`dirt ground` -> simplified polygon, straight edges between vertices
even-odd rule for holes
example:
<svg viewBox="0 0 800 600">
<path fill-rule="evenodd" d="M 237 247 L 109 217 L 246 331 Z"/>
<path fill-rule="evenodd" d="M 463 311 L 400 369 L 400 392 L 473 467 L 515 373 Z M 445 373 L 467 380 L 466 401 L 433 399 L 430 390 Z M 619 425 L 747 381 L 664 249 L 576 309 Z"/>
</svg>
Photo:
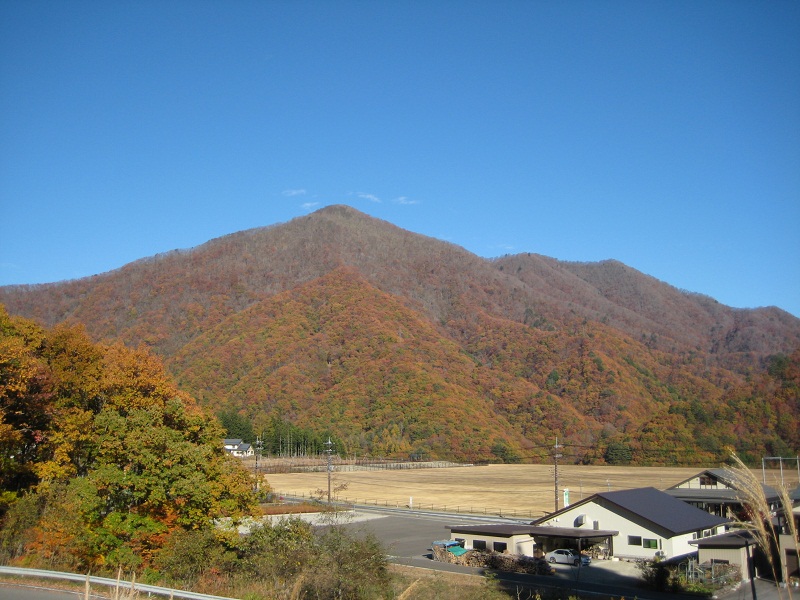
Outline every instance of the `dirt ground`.
<svg viewBox="0 0 800 600">
<path fill-rule="evenodd" d="M 514 516 L 537 517 L 555 509 L 556 497 L 553 465 L 486 465 L 431 469 L 336 472 L 332 474 L 332 489 L 344 484 L 346 488 L 338 493 L 338 499 L 350 502 L 402 507 L 411 504 L 413 508 L 461 512 L 473 512 Z M 564 489 L 569 489 L 569 503 L 574 503 L 596 492 L 648 486 L 664 489 L 687 479 L 704 469 L 696 467 L 692 468 L 584 466 L 567 465 L 558 468 L 559 490 L 558 499 L 559 507 L 564 507 Z M 267 474 L 268 485 L 279 495 L 308 497 L 318 490 L 323 490 L 327 496 L 327 473 Z"/>
<path fill-rule="evenodd" d="M 485 465 L 427 469 L 333 472 L 332 489 L 344 484 L 347 488 L 334 495 L 341 501 L 402 507 L 410 505 L 418 509 L 491 514 L 536 518 L 557 508 L 553 465 Z M 569 503 L 574 503 L 596 492 L 651 486 L 663 490 L 702 472 L 703 467 L 631 467 L 566 465 L 558 467 L 559 486 L 558 507 L 564 507 L 564 489 L 569 489 Z M 270 486 L 279 495 L 309 497 L 321 489 L 327 496 L 327 476 L 325 472 L 313 473 L 270 474 L 266 476 Z M 788 472 L 790 485 L 797 485 L 797 473 Z M 767 471 L 767 483 L 775 483 L 774 475 Z M 760 481 L 762 475 L 760 469 L 757 474 Z"/>
</svg>

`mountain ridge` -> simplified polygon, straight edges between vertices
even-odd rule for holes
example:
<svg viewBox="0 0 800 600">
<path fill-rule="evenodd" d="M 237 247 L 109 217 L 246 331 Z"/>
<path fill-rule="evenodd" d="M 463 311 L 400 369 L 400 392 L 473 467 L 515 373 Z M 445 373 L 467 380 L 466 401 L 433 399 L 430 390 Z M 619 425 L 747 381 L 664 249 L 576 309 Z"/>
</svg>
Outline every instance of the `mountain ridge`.
<svg viewBox="0 0 800 600">
<path fill-rule="evenodd" d="M 706 296 L 684 292 L 616 261 L 570 263 L 526 252 L 487 260 L 450 243 L 412 233 L 348 207 L 337 204 L 282 224 L 231 233 L 191 249 L 159 254 L 94 277 L 60 283 L 0 288 L 0 300 L 10 312 L 51 325 L 64 321 L 82 323 L 93 338 L 152 346 L 183 387 L 213 409 L 236 409 L 258 423 L 280 414 L 308 428 L 321 429 L 326 420 L 347 431 L 352 448 L 400 453 L 432 448 L 437 454 L 469 459 L 491 456 L 524 456 L 546 432 L 561 430 L 575 442 L 595 449 L 581 460 L 603 460 L 597 444 L 619 441 L 643 453 L 649 436 L 659 439 L 658 428 L 669 427 L 672 447 L 688 449 L 705 435 L 704 452 L 717 454 L 725 444 L 744 439 L 751 445 L 797 448 L 798 404 L 786 399 L 765 374 L 775 356 L 793 357 L 800 344 L 800 320 L 777 308 L 732 309 Z M 340 321 L 322 319 L 324 336 L 298 336 L 305 322 L 320 310 L 307 303 L 331 293 L 363 307 L 343 313 L 354 321 L 347 335 L 337 334 L 346 345 L 373 348 L 356 323 L 366 315 L 380 324 L 378 338 L 414 320 L 435 342 L 394 346 L 393 363 L 423 396 L 435 399 L 435 409 L 423 409 L 398 393 L 397 375 L 388 368 L 367 368 L 381 353 L 353 354 L 347 363 L 323 365 L 317 353 Z M 741 421 L 733 407 L 748 399 L 765 403 L 775 433 L 760 442 L 755 423 L 747 424 L 745 437 L 734 434 Z M 262 370 L 274 390 L 282 379 L 268 362 L 282 348 L 295 370 L 284 372 L 284 381 L 304 382 L 295 389 L 268 398 L 257 391 L 265 380 L 254 376 Z M 244 367 L 230 362 L 231 340 L 245 338 L 249 365 L 236 383 L 226 376 Z M 412 426 L 387 407 L 376 413 L 372 404 L 402 402 L 424 415 Z M 350 382 L 346 395 L 329 382 L 330 371 Z M 444 378 L 427 370 L 435 360 L 452 365 Z M 290 323 L 266 341 L 258 336 L 259 327 L 272 331 L 277 322 Z M 267 311 L 271 321 L 247 320 L 257 311 Z M 441 415 L 448 412 L 459 415 L 457 427 Z M 365 362 L 358 377 L 353 363 L 360 355 Z M 420 381 L 438 381 L 435 395 Z M 701 431 L 710 419 L 713 436 Z M 475 366 L 470 370 L 461 363 L 465 356 Z M 215 383 L 214 368 L 227 385 Z"/>
<path fill-rule="evenodd" d="M 443 317 L 448 305 L 438 292 L 426 288 L 444 255 L 456 269 L 480 272 L 483 286 L 496 284 L 497 276 L 488 272 L 493 268 L 505 274 L 517 270 L 505 284 L 512 288 L 526 287 L 531 300 L 541 299 L 543 312 L 563 315 L 573 310 L 580 317 L 596 320 L 610 319 L 608 310 L 617 315 L 621 325 L 630 335 L 648 335 L 660 328 L 657 319 L 641 317 L 641 309 L 653 305 L 654 295 L 615 301 L 611 287 L 602 287 L 604 272 L 607 281 L 618 282 L 620 277 L 607 278 L 609 267 L 625 273 L 628 277 L 651 282 L 650 289 L 658 287 L 658 294 L 680 299 L 679 314 L 691 315 L 691 325 L 696 325 L 699 315 L 708 332 L 688 331 L 687 325 L 677 328 L 687 334 L 683 346 L 716 354 L 724 352 L 738 326 L 765 326 L 770 319 L 778 323 L 771 333 L 788 338 L 773 348 L 762 348 L 756 353 L 787 352 L 800 345 L 800 320 L 777 307 L 742 309 L 728 307 L 707 296 L 681 290 L 612 259 L 596 262 L 567 262 L 526 252 L 492 259 L 483 259 L 453 244 L 406 231 L 344 205 L 333 205 L 283 224 L 265 226 L 225 235 L 187 250 L 175 250 L 138 260 L 103 274 L 64 282 L 0 287 L 0 300 L 11 310 L 51 325 L 74 315 L 81 320 L 88 309 L 84 298 L 111 280 L 130 275 L 133 280 L 151 279 L 155 288 L 169 283 L 158 278 L 158 271 L 173 273 L 175 261 L 185 263 L 185 270 L 194 270 L 195 275 L 181 278 L 188 290 L 215 288 L 209 277 L 218 280 L 217 292 L 232 295 L 227 303 L 234 309 L 323 274 L 341 263 L 368 270 L 364 275 L 378 282 L 380 289 L 421 302 L 434 319 Z M 23 298 L 28 293 L 45 297 L 52 288 L 61 299 L 58 308 L 32 309 Z M 266 263 L 265 255 L 293 254 L 294 260 L 280 260 L 280 268 L 258 269 Z M 521 307 L 511 299 L 505 308 L 506 317 L 522 318 L 529 306 Z M 527 271 L 520 274 L 520 264 L 529 267 L 535 260 L 534 272 L 548 271 L 548 276 L 526 280 Z M 225 249 L 237 248 L 238 265 L 223 257 Z M 461 287 L 450 272 L 447 291 Z M 662 335 L 673 335 L 676 327 L 661 325 Z M 599 308 L 583 307 L 586 298 L 594 299 Z M 553 310 L 556 303 L 570 304 L 566 311 Z M 204 277 L 196 267 L 200 262 L 207 272 Z M 378 251 L 378 256 L 369 257 L 365 250 Z M 584 283 L 583 290 L 576 290 L 577 279 Z M 310 243 L 317 236 L 323 243 Z M 580 291 L 578 299 L 568 295 Z M 658 311 L 659 320 L 666 313 Z"/>
</svg>

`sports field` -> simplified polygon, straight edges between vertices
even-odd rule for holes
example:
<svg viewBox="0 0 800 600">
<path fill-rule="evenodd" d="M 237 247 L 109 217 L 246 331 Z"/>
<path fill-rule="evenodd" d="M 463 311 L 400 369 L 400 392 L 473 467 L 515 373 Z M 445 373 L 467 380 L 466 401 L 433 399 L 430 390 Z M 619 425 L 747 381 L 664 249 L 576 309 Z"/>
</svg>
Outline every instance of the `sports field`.
<svg viewBox="0 0 800 600">
<path fill-rule="evenodd" d="M 397 470 L 333 472 L 332 487 L 347 486 L 337 494 L 339 500 L 351 502 L 403 507 L 411 504 L 414 508 L 529 517 L 533 518 L 555 510 L 555 482 L 553 465 L 487 465 L 444 468 Z M 568 489 L 570 504 L 597 492 L 649 486 L 664 489 L 687 479 L 700 472 L 702 468 L 584 466 L 566 465 L 558 468 L 559 507 L 564 507 L 564 489 Z M 267 481 L 275 492 L 282 495 L 310 497 L 317 490 L 327 491 L 327 473 L 313 473 L 267 474 Z"/>
</svg>

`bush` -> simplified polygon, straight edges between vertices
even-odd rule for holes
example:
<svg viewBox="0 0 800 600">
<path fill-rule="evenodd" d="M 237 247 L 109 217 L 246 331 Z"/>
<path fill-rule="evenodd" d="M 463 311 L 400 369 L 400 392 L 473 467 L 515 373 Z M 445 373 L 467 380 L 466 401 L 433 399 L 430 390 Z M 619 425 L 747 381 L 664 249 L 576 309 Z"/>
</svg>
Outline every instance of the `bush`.
<svg viewBox="0 0 800 600">
<path fill-rule="evenodd" d="M 650 588 L 659 591 L 665 591 L 670 578 L 670 572 L 667 566 L 659 560 L 649 560 L 641 559 L 636 561 L 636 568 L 640 571 L 645 582 Z"/>
<path fill-rule="evenodd" d="M 336 525 L 325 530 L 316 540 L 316 549 L 318 553 L 310 571 L 306 571 L 304 590 L 310 598 L 323 600 L 336 598 L 358 600 L 364 600 L 386 596 L 390 585 L 387 560 L 381 544 L 372 533 L 355 534 L 341 525 Z"/>
</svg>

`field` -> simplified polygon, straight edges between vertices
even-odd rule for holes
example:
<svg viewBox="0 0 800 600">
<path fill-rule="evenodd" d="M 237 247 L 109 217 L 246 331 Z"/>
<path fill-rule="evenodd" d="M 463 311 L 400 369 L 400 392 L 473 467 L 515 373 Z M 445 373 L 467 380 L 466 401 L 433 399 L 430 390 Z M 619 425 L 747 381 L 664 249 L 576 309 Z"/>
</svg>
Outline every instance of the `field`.
<svg viewBox="0 0 800 600">
<path fill-rule="evenodd" d="M 340 501 L 403 507 L 412 504 L 414 508 L 528 517 L 535 518 L 555 509 L 555 485 L 552 465 L 487 465 L 424 469 L 334 472 L 332 476 L 332 487 L 347 485 L 337 496 Z M 702 471 L 703 467 L 631 467 L 559 465 L 559 508 L 564 506 L 564 488 L 569 489 L 569 502 L 574 503 L 596 492 L 651 486 L 662 490 L 685 480 Z M 327 473 L 267 474 L 269 484 L 277 494 L 308 497 L 318 490 L 327 491 Z M 797 471 L 786 471 L 786 485 L 797 486 Z M 776 484 L 775 472 L 767 471 L 767 483 Z M 756 475 L 761 479 L 760 469 Z"/>
<path fill-rule="evenodd" d="M 341 501 L 403 507 L 412 504 L 414 508 L 532 517 L 540 516 L 555 509 L 555 486 L 553 465 L 487 465 L 427 469 L 333 472 L 332 487 L 347 485 L 337 496 Z M 689 478 L 703 469 L 696 468 L 582 466 L 559 466 L 559 508 L 564 506 L 564 488 L 569 489 L 569 502 L 574 503 L 596 492 L 648 486 L 664 489 Z M 272 489 L 280 495 L 309 497 L 317 490 L 327 491 L 327 473 L 309 473 L 269 474 L 267 480 Z"/>
</svg>

